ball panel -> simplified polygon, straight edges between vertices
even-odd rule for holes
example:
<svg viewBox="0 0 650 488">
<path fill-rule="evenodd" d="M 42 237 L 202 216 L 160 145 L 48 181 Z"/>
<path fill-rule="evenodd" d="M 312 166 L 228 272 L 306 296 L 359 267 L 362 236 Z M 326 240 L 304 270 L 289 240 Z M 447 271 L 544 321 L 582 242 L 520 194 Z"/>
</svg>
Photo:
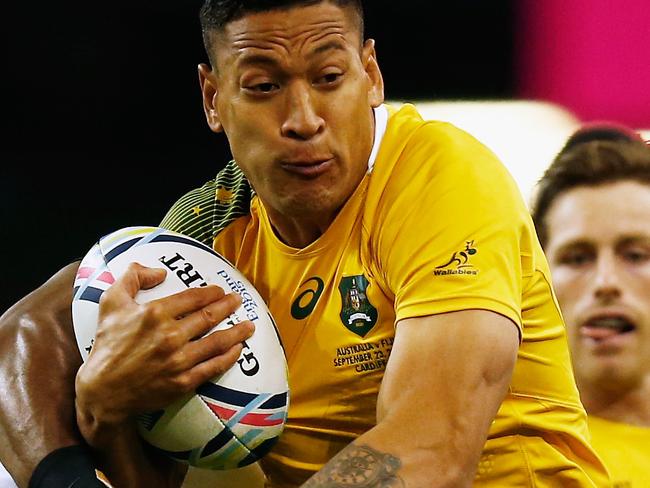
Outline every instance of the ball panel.
<svg viewBox="0 0 650 488">
<path fill-rule="evenodd" d="M 255 334 L 244 343 L 244 349 L 236 364 L 224 374 L 200 386 L 195 394 L 188 395 L 161 411 L 139 416 L 138 425 L 142 437 L 155 447 L 173 458 L 187 462 L 194 466 L 215 469 L 230 469 L 256 462 L 271 448 L 284 428 L 289 400 L 286 360 L 276 327 L 265 303 L 255 288 L 225 259 L 204 244 L 182 235 L 152 227 L 132 227 L 119 230 L 100 239 L 83 260 L 74 284 L 73 318 L 78 344 L 85 361 L 96 330 L 99 298 L 128 267 L 131 262 L 137 262 L 145 266 L 165 269 L 168 273 L 163 283 L 149 290 L 140 291 L 135 300 L 141 303 L 178 293 L 188 288 L 217 284 L 227 292 L 234 292 L 242 295 L 242 304 L 236 312 L 213 328 L 209 333 L 230 327 L 244 319 L 252 320 L 256 326 Z"/>
<path fill-rule="evenodd" d="M 112 285 L 115 279 L 108 269 L 98 244 L 95 244 L 82 260 L 76 274 L 73 288 L 72 311 L 77 343 L 83 360 L 86 360 L 93 344 L 98 320 L 98 307 L 99 301 L 104 292 Z M 93 324 L 92 326 L 86 327 L 77 326 L 77 324 Z"/>
<path fill-rule="evenodd" d="M 269 450 L 272 444 L 268 442 L 278 437 L 283 430 L 287 415 L 288 393 L 273 394 L 267 393 L 257 395 L 230 389 L 223 386 L 210 383 L 206 383 L 196 391 L 203 400 L 222 420 L 225 426 L 250 452 L 246 457 L 238 461 L 238 466 L 243 466 L 259 460 L 259 452 L 264 452 L 265 445 Z"/>
<path fill-rule="evenodd" d="M 204 448 L 191 459 L 190 462 L 193 466 L 212 469 L 232 469 L 238 467 L 240 462 L 249 456 L 250 452 L 248 448 L 237 438 L 231 430 L 226 427 L 219 435 L 206 444 Z"/>
<path fill-rule="evenodd" d="M 164 409 L 164 413 L 150 429 L 146 429 L 147 425 L 142 419 L 138 419 L 139 431 L 143 438 L 153 445 L 161 449 L 171 451 L 183 451 L 201 448 L 224 429 L 224 423 L 214 414 L 196 394 L 190 394 L 176 401 Z"/>
<path fill-rule="evenodd" d="M 116 231 L 102 237 L 99 242 L 103 253 L 105 255 L 109 254 L 113 249 L 121 245 L 121 244 L 134 238 L 142 238 L 150 235 L 153 233 L 159 233 L 165 230 L 155 227 L 128 227 Z"/>
<path fill-rule="evenodd" d="M 279 434 L 278 436 L 272 438 L 266 439 L 256 447 L 252 449 L 247 457 L 243 459 L 239 462 L 238 467 L 243 467 L 256 462 L 262 459 L 273 447 L 277 442 L 279 438 Z"/>
<path fill-rule="evenodd" d="M 287 393 L 274 395 L 270 393 L 255 395 L 225 389 L 228 394 L 224 394 L 224 388 L 220 385 L 206 383 L 197 390 L 198 395 L 213 413 L 221 419 L 226 427 L 232 430 L 239 437 L 243 435 L 250 430 L 255 430 L 268 438 L 278 434 L 278 430 L 282 430 L 286 418 L 287 398 Z"/>
</svg>

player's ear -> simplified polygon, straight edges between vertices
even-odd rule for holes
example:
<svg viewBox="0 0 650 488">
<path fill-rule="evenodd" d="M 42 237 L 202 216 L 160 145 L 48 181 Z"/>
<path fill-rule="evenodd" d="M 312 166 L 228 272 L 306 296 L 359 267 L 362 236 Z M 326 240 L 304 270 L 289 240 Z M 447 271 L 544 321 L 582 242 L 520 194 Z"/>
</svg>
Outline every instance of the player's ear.
<svg viewBox="0 0 650 488">
<path fill-rule="evenodd" d="M 368 98 L 369 102 L 372 107 L 377 107 L 384 102 L 384 86 L 383 79 L 377 60 L 375 48 L 375 41 L 372 39 L 367 39 L 364 43 L 362 53 L 362 60 L 368 81 Z"/>
<path fill-rule="evenodd" d="M 212 131 L 217 133 L 223 131 L 223 127 L 220 120 L 217 108 L 217 98 L 218 90 L 216 76 L 211 67 L 204 63 L 198 65 L 198 72 L 202 95 L 204 111 L 208 125 Z"/>
</svg>

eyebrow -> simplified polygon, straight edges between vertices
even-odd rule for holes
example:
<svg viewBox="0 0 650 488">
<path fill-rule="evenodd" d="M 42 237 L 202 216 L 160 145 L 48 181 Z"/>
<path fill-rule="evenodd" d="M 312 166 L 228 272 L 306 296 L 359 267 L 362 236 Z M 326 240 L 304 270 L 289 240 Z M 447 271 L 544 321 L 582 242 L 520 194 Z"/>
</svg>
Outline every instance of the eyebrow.
<svg viewBox="0 0 650 488">
<path fill-rule="evenodd" d="M 275 66 L 279 66 L 280 63 L 272 56 L 261 53 L 253 53 L 251 54 L 244 54 L 238 59 L 237 64 L 241 66 L 260 65 Z M 310 60 L 325 52 L 332 50 L 345 51 L 345 47 L 339 40 L 332 40 L 314 49 L 306 55 L 306 59 Z"/>
<path fill-rule="evenodd" d="M 576 238 L 578 239 L 573 239 L 566 242 L 558 246 L 556 253 L 560 254 L 564 252 L 575 248 L 594 247 L 594 243 L 588 239 L 580 238 Z"/>
<path fill-rule="evenodd" d="M 616 246 L 624 245 L 633 244 L 646 244 L 646 245 L 650 244 L 650 236 L 645 234 L 634 234 L 630 235 L 626 235 L 617 240 Z"/>
<path fill-rule="evenodd" d="M 614 246 L 617 248 L 628 245 L 637 244 L 641 244 L 650 245 L 650 235 L 640 234 L 631 234 L 629 235 L 624 235 L 616 239 Z M 597 245 L 591 240 L 582 238 L 578 238 L 566 242 L 559 246 L 558 247 L 556 252 L 560 254 L 569 250 L 577 248 L 583 248 L 588 247 L 593 248 Z"/>
<path fill-rule="evenodd" d="M 338 40 L 332 40 L 320 46 L 319 46 L 311 52 L 306 56 L 309 59 L 321 54 L 329 50 L 335 50 L 346 51 L 345 46 Z"/>
<path fill-rule="evenodd" d="M 280 64 L 272 57 L 264 54 L 256 53 L 254 54 L 243 54 L 237 61 L 237 65 L 243 66 L 254 65 L 263 65 L 276 66 Z"/>
</svg>

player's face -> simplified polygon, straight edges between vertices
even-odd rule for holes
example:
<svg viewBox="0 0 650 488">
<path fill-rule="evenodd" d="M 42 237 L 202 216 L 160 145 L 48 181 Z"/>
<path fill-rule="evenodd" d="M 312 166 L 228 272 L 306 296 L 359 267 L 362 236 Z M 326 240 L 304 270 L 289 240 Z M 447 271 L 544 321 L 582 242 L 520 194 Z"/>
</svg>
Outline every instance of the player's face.
<svg viewBox="0 0 650 488">
<path fill-rule="evenodd" d="M 327 2 L 248 15 L 227 25 L 224 32 L 216 36 L 214 55 L 217 65 L 211 73 L 204 68 L 200 72 L 207 118 L 212 129 L 225 131 L 234 157 L 270 212 L 286 216 L 302 215 L 328 219 L 343 205 L 365 174 L 373 140 L 374 117 L 371 109 L 383 103 L 383 84 L 375 58 L 374 45 L 370 40 L 362 47 L 357 22 L 350 11 Z"/>
<path fill-rule="evenodd" d="M 588 384 L 595 388 L 612 390 L 613 385 L 633 387 L 650 375 L 650 186 L 632 181 L 623 181 L 595 187 L 579 187 L 559 196 L 547 213 L 548 242 L 546 252 L 552 271 L 553 283 L 567 326 L 578 383 Z"/>
</svg>

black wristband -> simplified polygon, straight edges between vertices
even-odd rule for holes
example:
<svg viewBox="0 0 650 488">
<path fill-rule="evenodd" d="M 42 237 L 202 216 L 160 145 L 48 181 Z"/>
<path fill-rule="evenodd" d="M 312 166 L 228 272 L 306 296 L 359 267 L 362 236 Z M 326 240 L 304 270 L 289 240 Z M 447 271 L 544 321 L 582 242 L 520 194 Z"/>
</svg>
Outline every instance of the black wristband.
<svg viewBox="0 0 650 488">
<path fill-rule="evenodd" d="M 41 460 L 32 474 L 28 487 L 33 488 L 106 488 L 105 484 L 98 480 L 92 455 L 86 446 L 76 445 L 58 449 L 50 453 Z"/>
</svg>

